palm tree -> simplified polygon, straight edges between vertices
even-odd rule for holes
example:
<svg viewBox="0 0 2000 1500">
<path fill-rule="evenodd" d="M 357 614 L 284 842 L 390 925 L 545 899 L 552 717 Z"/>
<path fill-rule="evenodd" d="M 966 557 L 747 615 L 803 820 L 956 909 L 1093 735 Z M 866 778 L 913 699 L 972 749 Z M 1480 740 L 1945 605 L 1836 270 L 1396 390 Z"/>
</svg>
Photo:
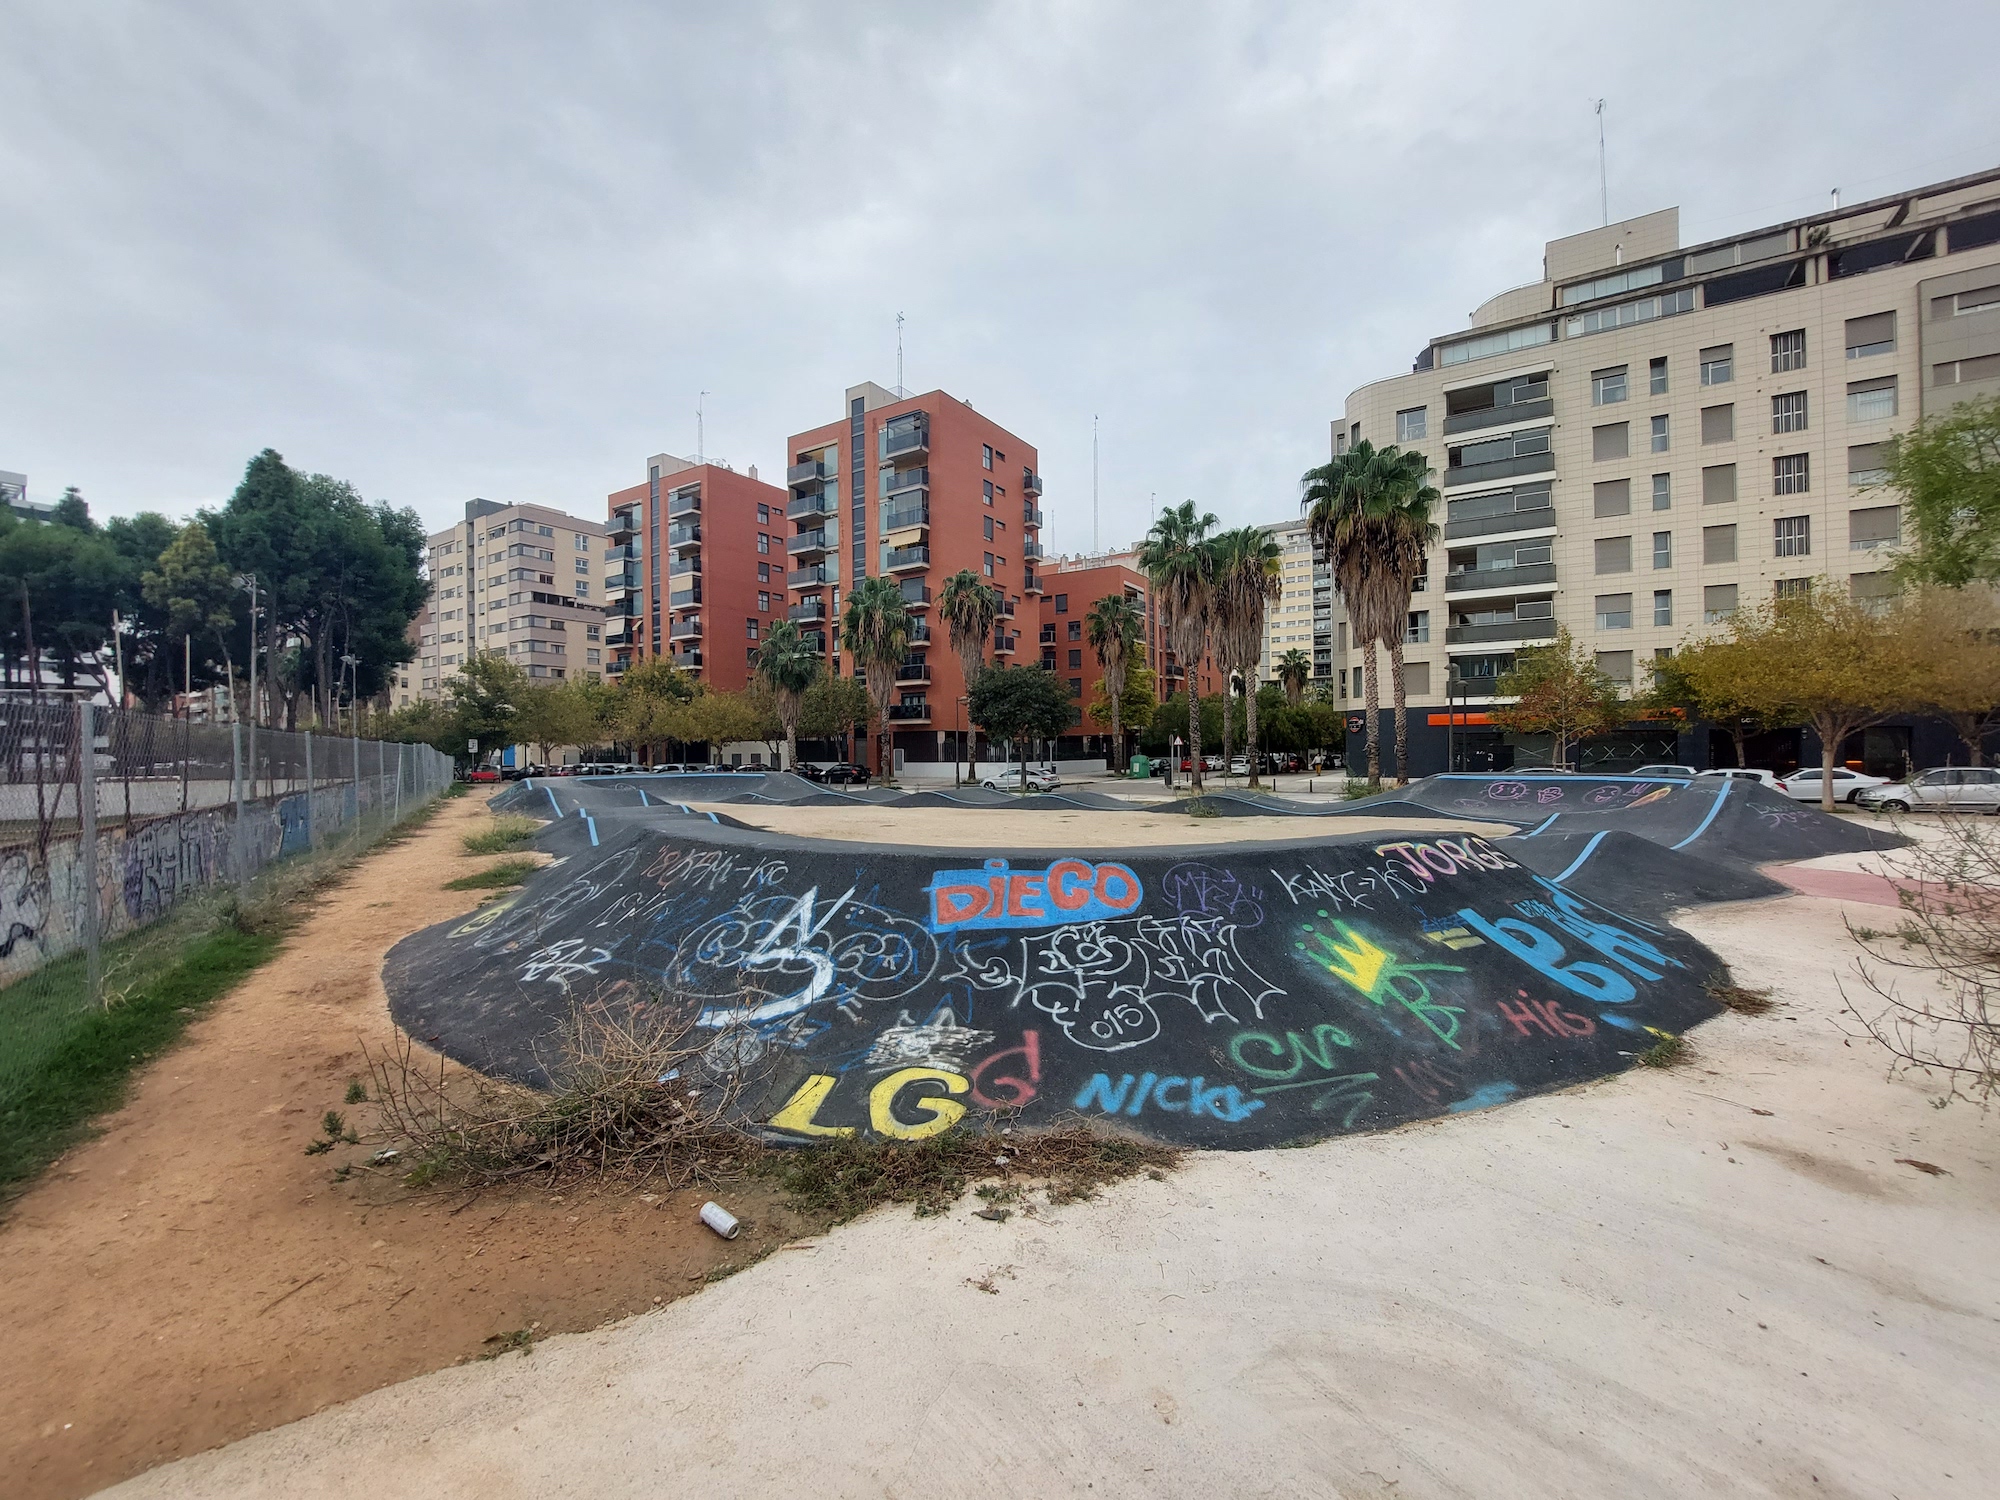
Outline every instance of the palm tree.
<svg viewBox="0 0 2000 1500">
<path fill-rule="evenodd" d="M 1197 790 L 1203 785 L 1197 681 L 1200 664 L 1207 653 L 1213 595 L 1214 560 L 1207 536 L 1218 520 L 1212 513 L 1198 513 L 1192 499 L 1162 514 L 1138 549 L 1137 563 L 1150 579 L 1170 646 L 1184 674 L 1189 703 L 1189 746 L 1192 784 Z"/>
<path fill-rule="evenodd" d="M 1371 786 L 1380 786 L 1379 689 L 1373 648 L 1379 643 L 1391 657 L 1398 714 L 1397 734 L 1399 779 L 1407 780 L 1402 651 L 1413 584 L 1423 573 L 1425 551 L 1440 535 L 1430 515 L 1439 493 L 1425 483 L 1429 472 L 1422 455 L 1391 446 L 1378 450 L 1364 439 L 1326 465 L 1310 470 L 1302 478 L 1302 496 L 1315 542 L 1328 559 L 1364 659 L 1368 773 Z"/>
<path fill-rule="evenodd" d="M 1303 694 L 1311 675 L 1311 660 L 1301 648 L 1293 647 L 1284 652 L 1277 662 L 1277 677 L 1285 689 L 1288 704 L 1295 709 L 1302 704 Z"/>
<path fill-rule="evenodd" d="M 1249 765 L 1249 785 L 1257 787 L 1255 670 L 1262 653 L 1268 605 L 1282 594 L 1280 575 L 1282 550 L 1263 527 L 1250 525 L 1222 533 L 1213 540 L 1216 654 L 1227 679 L 1239 674 L 1245 685 L 1246 754 Z M 1224 693 L 1224 760 L 1229 756 L 1228 696 Z"/>
<path fill-rule="evenodd" d="M 1098 599 L 1085 616 L 1085 635 L 1100 664 L 1104 689 L 1110 701 L 1113 746 L 1112 769 L 1125 770 L 1126 755 L 1121 718 L 1121 702 L 1127 679 L 1127 668 L 1143 636 L 1143 619 L 1132 601 L 1123 592 Z"/>
<path fill-rule="evenodd" d="M 987 651 L 1002 602 L 1000 593 L 990 582 L 968 568 L 945 578 L 938 597 L 938 611 L 946 625 L 951 646 L 958 655 L 967 691 L 985 667 Z M 967 780 L 974 776 L 973 737 L 977 729 L 967 736 L 966 751 Z"/>
<path fill-rule="evenodd" d="M 785 619 L 772 625 L 757 653 L 756 672 L 771 694 L 785 735 L 786 749 L 785 770 L 797 771 L 797 733 L 805 694 L 821 674 L 821 659 L 807 643 L 795 623 Z"/>
<path fill-rule="evenodd" d="M 879 736 L 877 774 L 887 782 L 893 769 L 888 713 L 898 671 L 908 650 L 909 614 L 899 585 L 892 579 L 874 575 L 858 580 L 847 596 L 843 610 L 841 632 L 843 648 L 861 670 L 876 716 Z"/>
</svg>

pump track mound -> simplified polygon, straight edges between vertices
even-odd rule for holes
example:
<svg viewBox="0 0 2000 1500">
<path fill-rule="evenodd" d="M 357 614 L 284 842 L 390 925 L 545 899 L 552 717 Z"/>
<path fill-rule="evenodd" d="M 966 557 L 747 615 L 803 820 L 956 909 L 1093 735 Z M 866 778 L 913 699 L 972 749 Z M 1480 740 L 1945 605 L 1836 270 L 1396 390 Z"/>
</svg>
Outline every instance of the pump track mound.
<svg viewBox="0 0 2000 1500">
<path fill-rule="evenodd" d="M 536 1085 L 549 1082 L 563 1025 L 577 1007 L 670 1007 L 702 1044 L 700 1067 L 739 1088 L 745 1121 L 782 1143 L 858 1133 L 911 1138 L 942 1132 L 970 1113 L 1000 1110 L 1025 1127 L 1079 1115 L 1172 1143 L 1229 1149 L 1271 1146 L 1485 1107 L 1614 1072 L 1719 1010 L 1707 992 L 1720 963 L 1666 920 L 1677 906 L 1777 894 L 1756 864 L 1894 844 L 1894 838 L 1742 782 L 1618 777 L 1435 777 L 1352 807 L 1309 810 L 1233 791 L 1206 799 L 1242 815 L 1288 813 L 1304 819 L 1296 842 L 1106 850 L 1048 846 L 971 852 L 786 835 L 742 824 L 718 805 L 852 806 L 861 832 L 878 806 L 1106 809 L 1104 794 L 846 793 L 790 776 L 694 775 L 535 780 L 507 788 L 492 806 L 547 819 L 537 844 L 556 858 L 517 892 L 398 944 L 383 968 L 394 1017 L 411 1035 L 484 1072 Z M 1346 817 L 1474 818 L 1519 830 L 1503 838 L 1342 829 Z"/>
</svg>

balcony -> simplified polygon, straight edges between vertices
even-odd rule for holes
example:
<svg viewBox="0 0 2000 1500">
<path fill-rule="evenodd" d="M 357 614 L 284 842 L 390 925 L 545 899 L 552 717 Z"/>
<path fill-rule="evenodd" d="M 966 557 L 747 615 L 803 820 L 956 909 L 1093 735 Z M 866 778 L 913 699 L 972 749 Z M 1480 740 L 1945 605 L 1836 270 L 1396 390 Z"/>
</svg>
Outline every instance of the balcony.
<svg viewBox="0 0 2000 1500">
<path fill-rule="evenodd" d="M 1024 561 L 1035 561 L 1044 559 L 1046 555 L 1045 549 L 1038 541 L 1023 540 L 1020 550 Z"/>
<path fill-rule="evenodd" d="M 908 723 L 927 723 L 931 716 L 930 706 L 927 701 L 915 703 L 901 703 L 889 706 L 887 716 L 890 721 Z"/>
<path fill-rule="evenodd" d="M 1543 503 L 1530 509 L 1509 510 L 1495 514 L 1447 521 L 1444 530 L 1445 540 L 1457 540 L 1490 535 L 1555 527 L 1557 523 L 1553 505 Z"/>
<path fill-rule="evenodd" d="M 697 649 L 672 654 L 670 658 L 674 666 L 686 671 L 699 671 L 703 665 L 703 653 Z"/>
<path fill-rule="evenodd" d="M 608 595 L 619 592 L 639 589 L 642 581 L 640 572 L 632 567 L 610 574 L 605 579 L 604 586 Z"/>
<path fill-rule="evenodd" d="M 881 514 L 881 529 L 884 534 L 928 526 L 930 521 L 928 505 L 925 503 L 898 507 L 883 506 Z"/>
<path fill-rule="evenodd" d="M 634 643 L 636 621 L 627 621 L 614 626 L 607 626 L 603 634 L 603 644 L 608 647 L 628 647 Z"/>
<path fill-rule="evenodd" d="M 697 513 L 702 509 L 700 493 L 698 489 L 673 494 L 669 499 L 667 509 L 669 517 Z"/>
<path fill-rule="evenodd" d="M 1543 399 L 1512 405 L 1499 405 L 1447 416 L 1443 425 L 1443 431 L 1446 436 L 1504 425 L 1535 420 L 1553 415 L 1553 400 Z"/>
<path fill-rule="evenodd" d="M 929 487 L 929 474 L 927 465 L 891 471 L 883 476 L 881 492 L 886 497 L 906 490 Z"/>
<path fill-rule="evenodd" d="M 615 600 L 607 602 L 605 609 L 606 616 L 612 619 L 634 617 L 639 613 L 640 602 L 629 589 Z"/>
<path fill-rule="evenodd" d="M 883 564 L 885 573 L 928 568 L 930 561 L 930 548 L 926 545 L 885 549 Z"/>
<path fill-rule="evenodd" d="M 898 683 L 920 682 L 927 683 L 931 680 L 931 670 L 927 663 L 906 661 L 897 670 L 896 679 Z"/>
<path fill-rule="evenodd" d="M 670 640 L 686 640 L 699 639 L 703 634 L 702 623 L 698 616 L 674 621 L 670 626 L 668 633 Z"/>
<path fill-rule="evenodd" d="M 615 678 L 623 675 L 633 664 L 630 658 L 619 658 L 607 663 L 604 669 L 607 675 Z"/>
<path fill-rule="evenodd" d="M 1057 641 L 1057 628 L 1053 625 L 1045 625 L 1040 629 L 1039 643 L 1043 645 L 1054 645 Z"/>
<path fill-rule="evenodd" d="M 902 456 L 928 453 L 928 419 L 921 414 L 894 419 L 880 430 L 880 456 L 884 461 Z"/>
<path fill-rule="evenodd" d="M 907 643 L 911 648 L 927 648 L 933 639 L 927 620 L 915 619 L 908 624 Z"/>
<path fill-rule="evenodd" d="M 701 543 L 702 534 L 699 522 L 676 525 L 669 528 L 666 539 L 668 546 L 674 548 Z"/>
<path fill-rule="evenodd" d="M 825 632 L 820 630 L 801 631 L 801 639 L 808 649 L 817 654 L 824 655 L 827 649 L 827 636 Z"/>
<path fill-rule="evenodd" d="M 693 588 L 671 592 L 668 599 L 669 607 L 673 609 L 680 609 L 700 605 L 703 601 L 702 588 L 698 585 Z"/>
<path fill-rule="evenodd" d="M 1011 619 L 1017 617 L 1017 606 L 1011 599 L 1001 598 L 998 607 L 998 618 Z"/>
<path fill-rule="evenodd" d="M 834 581 L 831 569 L 824 563 L 792 570 L 786 576 L 787 586 L 792 589 L 810 588 Z"/>
<path fill-rule="evenodd" d="M 1553 452 L 1541 451 L 1494 459 L 1489 461 L 1454 465 L 1447 468 L 1443 485 L 1448 488 L 1521 476 L 1553 472 L 1556 466 Z"/>
<path fill-rule="evenodd" d="M 607 528 L 607 540 L 616 543 L 636 537 L 640 528 L 638 518 L 632 510 L 620 510 L 612 513 Z"/>
<path fill-rule="evenodd" d="M 836 513 L 838 502 L 837 497 L 822 491 L 793 497 L 786 507 L 787 519 L 796 520 Z"/>
<path fill-rule="evenodd" d="M 1037 507 L 1030 505 L 1024 505 L 1022 524 L 1027 527 L 1042 527 L 1045 523 L 1043 514 Z"/>
<path fill-rule="evenodd" d="M 906 608 L 927 608 L 931 602 L 931 592 L 928 586 L 914 579 L 902 580 L 901 592 Z"/>
<path fill-rule="evenodd" d="M 1039 495 L 1043 493 L 1042 477 L 1037 473 L 1024 470 L 1021 489 L 1024 494 Z"/>
<path fill-rule="evenodd" d="M 824 621 L 827 617 L 828 609 L 826 601 L 822 598 L 815 597 L 789 607 L 786 618 L 794 622 Z"/>
<path fill-rule="evenodd" d="M 691 557 L 677 557 L 671 563 L 668 570 L 669 577 L 699 576 L 702 572 L 701 559 L 697 556 Z"/>
<path fill-rule="evenodd" d="M 821 557 L 838 546 L 837 527 L 827 527 L 797 534 L 788 540 L 787 550 L 793 557 L 804 558 Z"/>
<path fill-rule="evenodd" d="M 1447 645 L 1457 645 L 1502 641 L 1553 640 L 1556 635 L 1556 622 L 1551 618 L 1519 619 L 1508 622 L 1478 625 L 1450 626 L 1446 633 Z"/>
<path fill-rule="evenodd" d="M 1444 587 L 1448 594 L 1490 588 L 1525 587 L 1535 585 L 1553 584 L 1557 581 L 1555 564 L 1550 563 L 1483 569 L 1469 569 L 1449 574 Z"/>
<path fill-rule="evenodd" d="M 1038 595 L 1044 593 L 1042 577 L 1031 571 L 1024 570 L 1023 581 L 1023 592 Z"/>
<path fill-rule="evenodd" d="M 825 465 L 817 459 L 789 466 L 786 475 L 786 483 L 788 487 L 796 487 L 810 483 L 815 483 L 827 477 Z"/>
<path fill-rule="evenodd" d="M 1018 647 L 1018 633 L 1003 633 L 996 632 L 993 644 L 993 651 L 996 656 L 1016 653 Z"/>
</svg>

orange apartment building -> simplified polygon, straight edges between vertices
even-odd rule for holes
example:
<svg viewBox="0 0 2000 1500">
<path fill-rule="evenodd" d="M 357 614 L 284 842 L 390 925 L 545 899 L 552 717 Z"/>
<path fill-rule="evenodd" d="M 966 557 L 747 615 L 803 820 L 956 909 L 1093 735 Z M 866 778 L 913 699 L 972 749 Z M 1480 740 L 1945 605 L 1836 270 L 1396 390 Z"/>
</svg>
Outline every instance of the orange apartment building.
<svg viewBox="0 0 2000 1500">
<path fill-rule="evenodd" d="M 856 675 L 838 650 L 838 618 L 845 594 L 859 576 L 895 578 L 914 616 L 909 653 L 899 675 L 899 701 L 890 708 L 894 746 L 908 762 L 949 762 L 965 726 L 963 674 L 934 606 L 944 579 L 964 568 L 991 580 L 1003 599 L 989 659 L 1004 666 L 1037 659 L 1034 641 L 1043 606 L 1041 483 L 1036 449 L 964 403 L 940 391 L 908 397 L 868 382 L 848 389 L 843 419 L 791 437 L 788 482 L 790 616 L 828 653 L 831 669 Z"/>
<path fill-rule="evenodd" d="M 619 676 L 641 657 L 663 655 L 719 691 L 739 691 L 750 685 L 759 642 L 785 611 L 786 491 L 726 467 L 659 454 L 649 459 L 647 481 L 609 495 L 605 593 L 608 673 Z"/>
</svg>

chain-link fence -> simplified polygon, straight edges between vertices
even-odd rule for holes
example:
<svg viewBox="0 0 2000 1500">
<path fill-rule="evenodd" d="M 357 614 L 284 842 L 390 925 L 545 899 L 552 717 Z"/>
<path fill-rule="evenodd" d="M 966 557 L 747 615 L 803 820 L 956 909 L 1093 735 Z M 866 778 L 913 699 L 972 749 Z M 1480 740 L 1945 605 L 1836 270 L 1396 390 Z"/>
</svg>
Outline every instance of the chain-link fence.
<svg viewBox="0 0 2000 1500">
<path fill-rule="evenodd" d="M 0 1101 L 48 1060 L 83 1016 L 107 1002 L 106 954 L 204 893 L 244 885 L 288 857 L 371 841 L 445 791 L 454 774 L 450 758 L 428 747 L 312 732 L 276 731 L 245 724 L 208 724 L 82 703 L 0 700 Z"/>
</svg>

